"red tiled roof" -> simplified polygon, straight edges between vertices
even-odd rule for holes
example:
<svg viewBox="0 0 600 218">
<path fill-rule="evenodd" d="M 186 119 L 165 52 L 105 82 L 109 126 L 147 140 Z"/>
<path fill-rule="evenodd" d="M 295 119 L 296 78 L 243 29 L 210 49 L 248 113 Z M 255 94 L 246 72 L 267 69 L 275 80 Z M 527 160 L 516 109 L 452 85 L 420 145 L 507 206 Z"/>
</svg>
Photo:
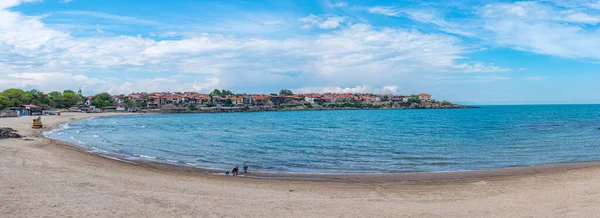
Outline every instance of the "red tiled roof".
<svg viewBox="0 0 600 218">
<path fill-rule="evenodd" d="M 21 107 L 28 107 L 33 108 L 37 108 L 40 106 L 32 105 L 21 105 Z"/>
</svg>

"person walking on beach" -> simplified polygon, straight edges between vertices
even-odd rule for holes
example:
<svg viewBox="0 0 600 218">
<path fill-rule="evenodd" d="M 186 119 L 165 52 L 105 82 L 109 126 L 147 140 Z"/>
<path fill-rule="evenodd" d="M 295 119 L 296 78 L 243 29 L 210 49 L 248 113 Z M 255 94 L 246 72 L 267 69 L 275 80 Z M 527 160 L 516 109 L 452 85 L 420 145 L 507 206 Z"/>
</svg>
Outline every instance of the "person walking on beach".
<svg viewBox="0 0 600 218">
<path fill-rule="evenodd" d="M 244 161 L 243 168 L 243 175 L 246 176 L 247 174 L 248 166 Z"/>
</svg>

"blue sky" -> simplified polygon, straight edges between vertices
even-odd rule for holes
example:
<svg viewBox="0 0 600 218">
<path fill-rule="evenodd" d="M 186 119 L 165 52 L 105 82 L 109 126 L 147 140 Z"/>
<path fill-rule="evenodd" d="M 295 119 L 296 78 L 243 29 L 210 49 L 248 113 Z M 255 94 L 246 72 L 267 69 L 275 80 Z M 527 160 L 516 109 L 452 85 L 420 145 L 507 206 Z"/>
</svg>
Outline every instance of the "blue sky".
<svg viewBox="0 0 600 218">
<path fill-rule="evenodd" d="M 0 0 L 0 89 L 14 87 L 47 91 L 84 87 L 85 95 L 100 92 L 121 93 L 163 91 L 191 91 L 208 92 L 215 88 L 231 89 L 235 92 L 270 93 L 285 87 L 297 92 L 369 92 L 406 94 L 427 92 L 439 100 L 480 104 L 600 103 L 599 87 L 600 47 L 600 0 L 495 1 L 338 1 L 328 0 L 306 1 L 162 1 L 88 0 Z"/>
</svg>

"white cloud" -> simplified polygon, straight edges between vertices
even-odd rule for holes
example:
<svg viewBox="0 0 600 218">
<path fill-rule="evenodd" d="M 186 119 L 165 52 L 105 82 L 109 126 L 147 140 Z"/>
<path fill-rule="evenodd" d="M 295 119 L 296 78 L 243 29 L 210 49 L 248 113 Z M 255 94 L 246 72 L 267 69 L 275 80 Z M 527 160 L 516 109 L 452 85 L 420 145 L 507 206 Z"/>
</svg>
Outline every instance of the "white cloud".
<svg viewBox="0 0 600 218">
<path fill-rule="evenodd" d="M 600 16 L 593 16 L 582 12 L 572 11 L 564 11 L 560 14 L 564 16 L 558 20 L 563 21 L 577 23 L 581 23 L 590 24 L 594 25 L 600 23 Z"/>
<path fill-rule="evenodd" d="M 339 27 L 347 18 L 343 17 L 328 17 L 330 18 L 326 18 L 323 22 L 319 24 L 319 27 L 322 29 L 334 29 Z"/>
<path fill-rule="evenodd" d="M 596 27 L 586 27 L 585 24 L 594 25 L 600 21 L 600 16 L 596 10 L 594 15 L 585 12 L 581 9 L 570 8 L 566 9 L 536 2 L 516 2 L 511 4 L 489 4 L 479 9 L 477 13 L 481 18 L 483 31 L 479 33 L 479 37 L 499 45 L 511 47 L 520 50 L 543 54 L 552 55 L 570 58 L 583 58 L 600 60 L 600 50 L 596 49 L 600 46 L 600 33 Z"/>
<path fill-rule="evenodd" d="M 209 92 L 215 89 L 216 88 L 220 88 L 220 79 L 216 77 L 211 77 L 210 79 L 209 77 L 206 81 L 202 82 L 195 81 L 193 85 L 194 90 L 200 92 Z"/>
<path fill-rule="evenodd" d="M 285 25 L 286 23 L 286 22 L 280 19 L 276 19 L 278 20 L 270 20 L 262 23 L 265 25 L 270 26 L 272 26 Z"/>
<path fill-rule="evenodd" d="M 375 7 L 372 7 L 367 9 L 369 13 L 376 14 L 384 15 L 389 16 L 399 16 L 401 13 L 401 11 L 395 7 L 388 7 L 379 6 Z"/>
<path fill-rule="evenodd" d="M 48 27 L 37 17 L 26 16 L 17 12 L 1 9 L 0 14 L 0 89 L 14 86 L 65 89 L 60 86 L 78 87 L 85 86 L 91 91 L 127 92 L 132 91 L 169 91 L 209 90 L 218 87 L 222 88 L 237 87 L 248 90 L 267 87 L 277 90 L 281 88 L 322 87 L 341 92 L 373 90 L 372 86 L 391 91 L 389 81 L 402 81 L 408 84 L 418 72 L 492 72 L 501 69 L 492 65 L 459 63 L 469 51 L 458 38 L 443 34 L 425 33 L 411 29 L 374 27 L 367 24 L 347 24 L 347 18 L 331 16 L 322 17 L 311 15 L 300 21 L 329 30 L 318 35 L 290 37 L 278 39 L 202 33 L 193 35 L 182 35 L 180 39 L 159 40 L 137 36 L 122 36 L 99 35 L 91 37 L 79 37 Z M 149 74 L 155 72 L 176 74 L 176 76 L 164 76 L 147 79 L 95 79 L 103 76 L 90 77 L 87 73 L 140 73 Z M 107 18 L 131 20 L 125 17 L 108 16 Z M 4 5 L 14 6 L 20 2 L 9 3 Z M 164 32 L 168 35 L 180 35 L 175 33 Z"/>
<path fill-rule="evenodd" d="M 391 86 L 385 86 L 381 87 L 383 88 L 383 90 L 393 93 L 397 93 L 399 88 L 398 86 L 393 85 Z"/>
<path fill-rule="evenodd" d="M 347 3 L 345 2 L 336 2 L 338 3 L 334 3 L 333 6 L 334 7 L 346 7 L 347 5 Z"/>
<path fill-rule="evenodd" d="M 475 36 L 469 26 L 464 24 L 460 25 L 444 20 L 440 15 L 435 14 L 435 12 L 430 11 L 406 10 L 402 12 L 412 19 L 424 23 L 429 23 L 439 26 L 440 30 L 448 33 L 460 35 L 465 36 Z"/>
<path fill-rule="evenodd" d="M 464 63 L 459 65 L 454 66 L 454 69 L 459 71 L 462 72 L 468 73 L 487 72 L 506 72 L 510 70 L 510 69 L 498 67 L 491 63 L 487 65 L 483 63 L 479 62 L 475 62 L 477 63 L 471 64 Z"/>
<path fill-rule="evenodd" d="M 368 85 L 356 85 L 358 86 L 348 87 L 333 86 L 317 87 L 305 87 L 293 90 L 296 92 L 299 93 L 368 93 L 373 91 L 372 87 Z"/>
<path fill-rule="evenodd" d="M 568 9 L 557 8 L 551 5 L 535 2 L 516 2 L 511 4 L 506 3 L 494 4 L 489 4 L 479 9 L 478 13 L 485 17 L 500 18 L 516 18 L 527 21 L 545 21 L 566 22 L 588 24 L 594 25 L 600 22 L 600 16 L 597 12 L 593 14 L 586 13 L 586 10 L 572 8 Z M 505 16 L 511 16 L 509 17 L 503 17 Z"/>
<path fill-rule="evenodd" d="M 63 15 L 67 15 L 84 16 L 96 18 L 101 19 L 117 21 L 124 24 L 148 25 L 156 26 L 161 24 L 159 22 L 151 20 L 137 18 L 133 17 L 116 15 L 98 12 L 88 11 L 61 11 L 57 12 L 54 12 L 54 14 Z"/>
<path fill-rule="evenodd" d="M 369 85 L 363 85 L 350 86 L 346 87 L 338 86 L 311 87 L 305 87 L 293 90 L 298 93 L 388 93 L 395 94 L 399 93 L 400 87 L 396 85 L 389 85 L 375 88 Z"/>
<path fill-rule="evenodd" d="M 343 87 L 327 87 L 323 88 L 322 92 L 331 93 L 366 93 L 371 91 L 373 89 L 369 86 L 363 85 L 364 86 L 347 87 L 341 88 Z"/>
<path fill-rule="evenodd" d="M 313 28 L 311 27 L 316 26 L 322 29 L 335 29 L 339 27 L 348 19 L 347 17 L 331 16 L 323 16 L 323 17 L 310 14 L 309 16 L 305 17 L 299 19 L 300 22 L 304 24 L 303 28 L 308 29 Z"/>
<path fill-rule="evenodd" d="M 59 2 L 64 4 L 72 2 L 74 0 L 60 0 Z"/>
<path fill-rule="evenodd" d="M 101 92 L 107 92 L 111 94 L 119 94 L 135 92 L 174 91 L 179 91 L 183 92 L 188 91 L 208 92 L 216 88 L 221 88 L 219 79 L 215 77 L 211 77 L 203 79 L 196 79 L 192 77 L 184 75 L 177 75 L 165 77 L 158 77 L 147 79 L 126 79 L 124 82 L 117 78 L 93 78 L 80 74 L 42 72 L 44 73 L 18 73 L 6 75 L 0 80 L 0 88 L 4 82 L 11 87 L 26 89 L 35 89 L 46 92 L 68 89 L 75 90 L 79 88 L 83 88 L 86 95 L 91 95 Z"/>
<path fill-rule="evenodd" d="M 4 0 L 0 1 L 0 10 L 6 9 L 9 8 L 19 5 L 23 3 L 31 3 L 40 2 L 43 0 Z"/>
<path fill-rule="evenodd" d="M 443 31 L 448 33 L 467 36 L 473 36 L 473 32 L 467 31 L 465 25 L 459 25 L 449 22 L 445 21 L 440 15 L 436 14 L 433 10 L 427 11 L 421 10 L 405 9 L 401 9 L 394 7 L 385 7 L 379 6 L 366 9 L 369 13 L 395 17 L 406 16 L 413 20 L 424 23 L 428 23 L 436 25 Z"/>
</svg>

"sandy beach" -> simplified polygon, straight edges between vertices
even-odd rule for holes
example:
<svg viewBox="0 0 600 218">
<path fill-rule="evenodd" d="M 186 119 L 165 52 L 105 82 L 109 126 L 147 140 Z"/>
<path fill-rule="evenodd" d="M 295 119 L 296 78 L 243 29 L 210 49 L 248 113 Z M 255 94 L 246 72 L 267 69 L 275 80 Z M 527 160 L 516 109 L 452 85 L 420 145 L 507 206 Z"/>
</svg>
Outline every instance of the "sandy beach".
<svg viewBox="0 0 600 218">
<path fill-rule="evenodd" d="M 0 217 L 226 217 L 594 217 L 600 210 L 600 168 L 597 163 L 570 164 L 461 173 L 365 176 L 363 175 L 331 176 L 321 179 L 277 178 L 264 179 L 217 176 L 201 170 L 188 170 L 156 164 L 126 163 L 94 155 L 72 146 L 40 137 L 42 132 L 56 127 L 61 123 L 95 116 L 120 115 L 106 114 L 65 113 L 61 116 L 48 116 L 42 117 L 46 129 L 34 130 L 30 127 L 32 117 L 25 117 L 0 119 L 0 127 L 12 127 L 26 138 L 0 140 Z"/>
</svg>

